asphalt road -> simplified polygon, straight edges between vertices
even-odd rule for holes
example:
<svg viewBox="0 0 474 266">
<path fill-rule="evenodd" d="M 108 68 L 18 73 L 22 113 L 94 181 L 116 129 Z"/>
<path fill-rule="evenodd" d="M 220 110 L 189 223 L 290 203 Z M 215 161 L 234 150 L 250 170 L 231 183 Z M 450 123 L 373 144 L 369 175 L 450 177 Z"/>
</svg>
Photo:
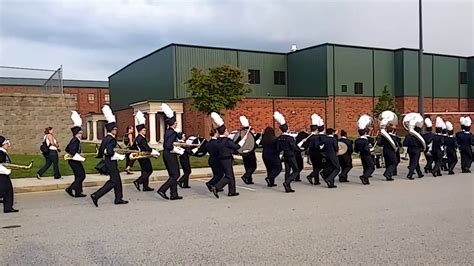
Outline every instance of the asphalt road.
<svg viewBox="0 0 474 266">
<path fill-rule="evenodd" d="M 202 181 L 191 181 L 191 189 L 180 191 L 184 201 L 164 201 L 153 192 L 138 192 L 131 186 L 125 186 L 124 195 L 131 203 L 120 206 L 113 205 L 113 193 L 101 199 L 99 208 L 95 208 L 89 198 L 74 199 L 61 192 L 17 194 L 15 206 L 21 210 L 16 214 L 0 214 L 0 261 L 1 265 L 34 264 L 38 265 L 65 264 L 203 264 L 370 264 L 473 264 L 474 258 L 473 209 L 474 175 L 462 174 L 435 178 L 429 176 L 411 181 L 403 178 L 406 173 L 405 167 L 400 165 L 398 178 L 393 182 L 384 181 L 378 169 L 368 186 L 363 186 L 357 177 L 361 169 L 354 169 L 350 177 L 351 183 L 342 184 L 336 189 L 310 185 L 306 182 L 293 184 L 297 193 L 284 194 L 280 179 L 276 188 L 267 188 L 262 176 L 257 176 L 255 185 L 245 185 L 238 179 L 240 196 L 230 198 L 221 193 L 221 199 L 216 199 L 207 190 Z M 85 191 L 88 195 L 96 189 L 92 188 Z"/>
</svg>

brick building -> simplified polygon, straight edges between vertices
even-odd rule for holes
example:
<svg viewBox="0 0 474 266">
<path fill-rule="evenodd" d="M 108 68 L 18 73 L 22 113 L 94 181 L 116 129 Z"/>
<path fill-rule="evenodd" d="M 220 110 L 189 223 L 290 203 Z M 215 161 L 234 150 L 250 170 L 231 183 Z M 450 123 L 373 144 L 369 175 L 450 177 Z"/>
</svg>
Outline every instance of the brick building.
<svg viewBox="0 0 474 266">
<path fill-rule="evenodd" d="M 104 104 L 110 104 L 110 95 L 107 81 L 75 80 L 63 80 L 63 93 L 72 96 L 76 104 L 75 108 L 81 115 L 83 119 L 84 135 L 85 138 L 91 140 L 96 140 L 101 139 L 104 134 L 104 129 L 105 121 L 102 115 L 101 109 Z M 45 83 L 46 79 L 33 78 L 18 78 L 0 77 L 0 94 L 16 94 L 16 93 L 37 95 L 44 94 L 43 84 Z"/>
<path fill-rule="evenodd" d="M 403 48 L 394 50 L 369 47 L 352 46 L 326 43 L 287 53 L 281 53 L 175 44 L 168 45 L 132 62 L 116 72 L 109 77 L 110 90 L 113 110 L 117 111 L 119 124 L 133 124 L 133 113 L 138 110 L 146 112 L 151 118 L 151 142 L 162 140 L 163 116 L 159 106 L 161 102 L 170 102 L 179 107 L 180 125 L 188 135 L 206 135 L 211 125 L 210 120 L 207 116 L 192 109 L 185 82 L 192 67 L 207 68 L 225 64 L 234 65 L 248 72 L 248 79 L 252 92 L 233 110 L 225 111 L 224 119 L 231 129 L 239 128 L 238 116 L 247 115 L 252 126 L 258 130 L 274 125 L 272 113 L 278 110 L 286 116 L 291 129 L 298 131 L 308 129 L 311 113 L 321 114 L 328 126 L 346 130 L 352 135 L 356 134 L 356 121 L 361 114 L 373 115 L 374 107 L 385 86 L 396 98 L 397 104 L 401 113 L 417 111 L 418 79 L 417 50 Z M 423 76 L 425 103 L 425 112 L 435 115 L 440 114 L 459 128 L 458 117 L 474 111 L 474 57 L 467 57 L 424 53 Z"/>
</svg>

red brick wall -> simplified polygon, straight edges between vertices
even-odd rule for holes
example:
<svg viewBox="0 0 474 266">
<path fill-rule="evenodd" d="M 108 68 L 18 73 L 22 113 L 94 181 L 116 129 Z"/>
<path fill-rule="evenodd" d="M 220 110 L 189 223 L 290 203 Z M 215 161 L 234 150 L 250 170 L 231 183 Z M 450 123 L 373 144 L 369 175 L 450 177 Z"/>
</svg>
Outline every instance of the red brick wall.
<svg viewBox="0 0 474 266">
<path fill-rule="evenodd" d="M 130 125 L 134 126 L 134 119 L 133 108 L 126 108 L 128 109 L 117 110 L 119 111 L 114 111 L 115 117 L 116 115 L 116 120 L 118 131 L 117 135 L 121 138 L 126 132 L 126 127 Z"/>
<path fill-rule="evenodd" d="M 73 94 L 77 95 L 77 111 L 82 115 L 89 113 L 101 113 L 101 109 L 105 102 L 105 94 L 109 94 L 109 89 L 99 88 L 78 88 L 68 87 L 64 89 L 64 93 L 69 94 Z M 89 94 L 94 94 L 95 98 L 93 102 L 89 102 L 88 98 Z"/>
</svg>

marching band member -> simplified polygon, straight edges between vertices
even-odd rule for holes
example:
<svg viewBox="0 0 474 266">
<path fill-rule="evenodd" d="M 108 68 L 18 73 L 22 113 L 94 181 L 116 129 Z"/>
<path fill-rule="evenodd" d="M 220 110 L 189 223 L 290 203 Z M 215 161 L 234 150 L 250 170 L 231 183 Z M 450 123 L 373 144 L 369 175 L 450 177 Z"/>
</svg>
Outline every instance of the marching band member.
<svg viewBox="0 0 474 266">
<path fill-rule="evenodd" d="M 316 114 L 311 115 L 312 123 L 310 127 L 311 131 L 311 135 L 307 141 L 309 141 L 308 151 L 312 166 L 313 170 L 310 174 L 306 177 L 311 184 L 316 185 L 320 185 L 320 180 L 319 176 L 321 172 L 324 167 L 322 151 L 320 144 L 320 137 L 324 135 L 324 122 L 320 116 Z"/>
<path fill-rule="evenodd" d="M 454 175 L 454 168 L 458 161 L 457 154 L 456 152 L 458 147 L 454 133 L 453 126 L 451 122 L 447 121 L 446 123 L 446 127 L 448 136 L 445 140 L 446 151 L 447 155 L 448 173 L 450 175 Z"/>
<path fill-rule="evenodd" d="M 335 178 L 340 170 L 340 166 L 339 161 L 337 156 L 338 148 L 337 140 L 334 136 L 334 129 L 328 128 L 326 131 L 326 135 L 320 137 L 320 142 L 323 147 L 323 151 L 326 155 L 326 161 L 325 168 L 321 174 L 324 180 L 327 184 L 329 188 L 338 188 L 335 184 Z"/>
<path fill-rule="evenodd" d="M 353 168 L 352 160 L 353 148 L 353 141 L 347 138 L 347 132 L 343 130 L 341 130 L 341 136 L 339 140 L 339 141 L 344 143 L 346 144 L 348 148 L 346 153 L 342 155 L 338 156 L 341 168 L 341 172 L 339 175 L 339 182 L 349 182 L 348 179 L 348 175 L 349 171 Z"/>
<path fill-rule="evenodd" d="M 399 148 L 397 138 L 393 131 L 396 127 L 398 120 L 397 116 L 391 111 L 388 110 L 381 113 L 380 118 L 380 128 L 381 136 L 378 143 L 383 149 L 383 153 L 385 164 L 386 171 L 383 174 L 387 181 L 394 181 L 393 176 L 396 171 L 398 164 L 398 159 L 396 154 L 399 153 Z M 386 130 L 392 132 L 390 135 Z"/>
<path fill-rule="evenodd" d="M 72 197 L 84 197 L 87 195 L 82 194 L 83 190 L 83 182 L 86 176 L 84 168 L 82 163 L 86 159 L 80 155 L 81 151 L 82 151 L 81 146 L 82 133 L 83 133 L 81 128 L 82 124 L 82 120 L 80 116 L 76 111 L 72 111 L 71 118 L 73 122 L 73 126 L 71 129 L 73 136 L 71 140 L 67 146 L 66 145 L 65 151 L 72 156 L 73 156 L 71 160 L 67 160 L 69 165 L 73 171 L 74 175 L 74 182 L 67 188 L 64 190 Z"/>
<path fill-rule="evenodd" d="M 419 179 L 424 176 L 420 168 L 419 159 L 421 154 L 425 149 L 426 143 L 424 142 L 424 138 L 420 135 L 423 124 L 423 119 L 421 115 L 417 113 L 410 113 L 404 116 L 404 125 L 407 129 L 409 133 L 404 139 L 403 146 L 407 147 L 407 152 L 409 156 L 409 167 L 408 165 L 409 172 L 407 176 L 408 179 L 413 180 L 413 175 L 416 170 Z"/>
<path fill-rule="evenodd" d="M 127 204 L 128 201 L 123 200 L 122 184 L 117 161 L 125 159 L 124 155 L 119 154 L 114 151 L 117 145 L 116 134 L 117 136 L 117 129 L 115 117 L 112 112 L 109 106 L 107 104 L 101 109 L 108 123 L 105 126 L 107 134 L 102 140 L 98 153 L 98 158 L 104 158 L 105 165 L 109 174 L 110 178 L 102 187 L 90 196 L 95 206 L 98 207 L 98 200 L 112 189 L 114 189 L 115 198 L 114 202 L 116 205 Z"/>
<path fill-rule="evenodd" d="M 298 174 L 299 169 L 298 168 L 295 153 L 300 150 L 296 143 L 294 138 L 286 132 L 288 131 L 288 126 L 286 123 L 285 119 L 281 113 L 275 111 L 274 116 L 275 120 L 280 124 L 279 127 L 283 134 L 278 137 L 278 146 L 280 151 L 283 151 L 283 160 L 285 167 L 285 181 L 283 184 L 286 193 L 295 192 L 291 187 L 291 182 L 294 181 Z"/>
<path fill-rule="evenodd" d="M 208 163 L 211 169 L 213 177 L 206 183 L 206 185 L 209 191 L 212 192 L 212 186 L 215 186 L 219 180 L 223 177 L 224 174 L 222 166 L 220 162 L 219 153 L 219 145 L 217 140 L 219 136 L 219 134 L 216 129 L 212 128 L 210 134 L 211 139 L 208 142 L 205 147 L 208 154 L 209 154 Z"/>
<path fill-rule="evenodd" d="M 267 177 L 265 179 L 268 187 L 272 187 L 277 186 L 275 183 L 275 178 L 281 173 L 282 169 L 281 161 L 279 155 L 280 153 L 278 149 L 278 139 L 275 135 L 274 129 L 268 126 L 263 133 L 262 142 L 263 150 L 262 155 L 263 159 L 266 169 L 267 173 Z"/>
<path fill-rule="evenodd" d="M 177 147 L 173 145 L 174 142 L 178 142 L 182 137 L 181 132 L 177 132 L 177 124 L 175 115 L 172 109 L 168 105 L 163 103 L 161 107 L 164 112 L 166 117 L 165 121 L 168 126 L 165 132 L 164 141 L 164 145 L 163 158 L 169 177 L 167 181 L 158 189 L 157 193 L 163 198 L 169 200 L 180 200 L 183 198 L 178 195 L 178 190 L 177 188 L 178 184 L 177 179 L 179 178 L 180 174 L 178 161 L 177 154 L 183 155 L 184 149 Z M 169 188 L 170 192 L 170 197 L 167 196 L 166 193 Z"/>
<path fill-rule="evenodd" d="M 473 137 L 470 131 L 471 123 L 471 118 L 468 116 L 464 117 L 461 117 L 460 121 L 461 125 L 462 131 L 456 133 L 456 138 L 460 149 L 461 159 L 461 165 L 462 173 L 471 173 L 470 167 L 471 167 L 473 156 L 473 152 L 472 147 L 474 143 Z"/>
<path fill-rule="evenodd" d="M 214 121 L 217 126 L 217 130 L 219 134 L 218 143 L 219 156 L 221 165 L 223 169 L 224 175 L 217 183 L 215 186 L 211 186 L 211 190 L 215 197 L 219 198 L 218 192 L 222 190 L 228 184 L 228 196 L 230 197 L 240 195 L 236 191 L 235 178 L 233 168 L 233 154 L 236 154 L 238 149 L 244 144 L 246 140 L 248 135 L 246 135 L 240 140 L 238 144 L 234 143 L 229 137 L 229 132 L 226 128 L 223 120 L 219 114 L 212 112 L 211 117 Z"/>
<path fill-rule="evenodd" d="M 428 173 L 432 171 L 433 165 L 432 147 L 432 143 L 434 135 L 432 132 L 432 122 L 430 118 L 426 117 L 424 121 L 426 127 L 426 131 L 422 136 L 427 146 L 426 151 L 425 149 L 424 153 L 426 160 L 426 164 L 424 168 L 425 173 Z"/>
<path fill-rule="evenodd" d="M 132 146 L 132 150 L 137 150 L 143 152 L 151 152 L 154 150 L 148 145 L 148 141 L 146 139 L 146 134 L 147 130 L 145 126 L 146 120 L 145 116 L 141 111 L 137 111 L 135 116 L 137 123 L 136 129 L 138 133 L 137 137 L 136 137 Z M 138 160 L 141 170 L 141 175 L 137 179 L 133 181 L 133 183 L 137 190 L 140 191 L 140 185 L 143 185 L 143 191 L 145 192 L 155 190 L 149 186 L 149 178 L 153 171 L 153 170 L 150 158 L 142 158 Z"/>
<path fill-rule="evenodd" d="M 355 141 L 355 145 L 354 150 L 355 152 L 360 154 L 360 158 L 362 162 L 363 170 L 363 174 L 360 178 L 363 184 L 366 185 L 370 184 L 368 179 L 372 174 L 375 170 L 374 162 L 371 155 L 371 151 L 372 147 L 370 137 L 368 136 L 370 124 L 372 123 L 372 118 L 367 115 L 363 115 L 359 118 L 358 123 L 358 128 L 359 138 Z"/>
<path fill-rule="evenodd" d="M 445 124 L 441 117 L 437 117 L 436 120 L 436 130 L 435 128 L 436 134 L 433 138 L 432 150 L 432 154 L 434 163 L 434 166 L 432 170 L 433 177 L 442 176 L 441 170 L 440 168 L 442 164 L 444 149 L 444 137 L 442 134 L 442 130 L 444 126 L 445 128 Z"/>
<path fill-rule="evenodd" d="M 252 175 L 255 171 L 257 167 L 257 161 L 255 151 L 255 147 L 253 150 L 244 155 L 242 155 L 245 172 L 244 174 L 241 178 L 245 184 L 254 184 L 253 180 Z M 250 130 L 250 127 L 248 119 L 244 116 L 240 116 L 240 121 L 243 128 L 241 130 L 246 131 Z M 249 134 L 254 134 L 250 132 Z"/>
<path fill-rule="evenodd" d="M 3 209 L 4 213 L 9 213 L 18 212 L 18 210 L 13 208 L 14 200 L 14 192 L 12 184 L 10 177 L 11 170 L 7 168 L 2 164 L 7 163 L 11 163 L 11 161 L 7 151 L 10 147 L 10 141 L 3 136 L 0 136 L 0 194 L 0 198 L 3 198 Z"/>
</svg>

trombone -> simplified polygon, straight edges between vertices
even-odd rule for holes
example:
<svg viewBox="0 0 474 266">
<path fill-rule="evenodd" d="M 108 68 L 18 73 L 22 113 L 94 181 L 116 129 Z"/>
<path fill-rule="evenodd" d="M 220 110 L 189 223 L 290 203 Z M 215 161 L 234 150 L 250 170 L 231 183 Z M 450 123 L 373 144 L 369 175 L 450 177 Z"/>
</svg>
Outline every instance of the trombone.
<svg viewBox="0 0 474 266">
<path fill-rule="evenodd" d="M 9 169 L 29 169 L 31 168 L 33 164 L 33 160 L 27 165 L 21 165 L 9 163 L 2 163 L 3 166 Z"/>
</svg>

